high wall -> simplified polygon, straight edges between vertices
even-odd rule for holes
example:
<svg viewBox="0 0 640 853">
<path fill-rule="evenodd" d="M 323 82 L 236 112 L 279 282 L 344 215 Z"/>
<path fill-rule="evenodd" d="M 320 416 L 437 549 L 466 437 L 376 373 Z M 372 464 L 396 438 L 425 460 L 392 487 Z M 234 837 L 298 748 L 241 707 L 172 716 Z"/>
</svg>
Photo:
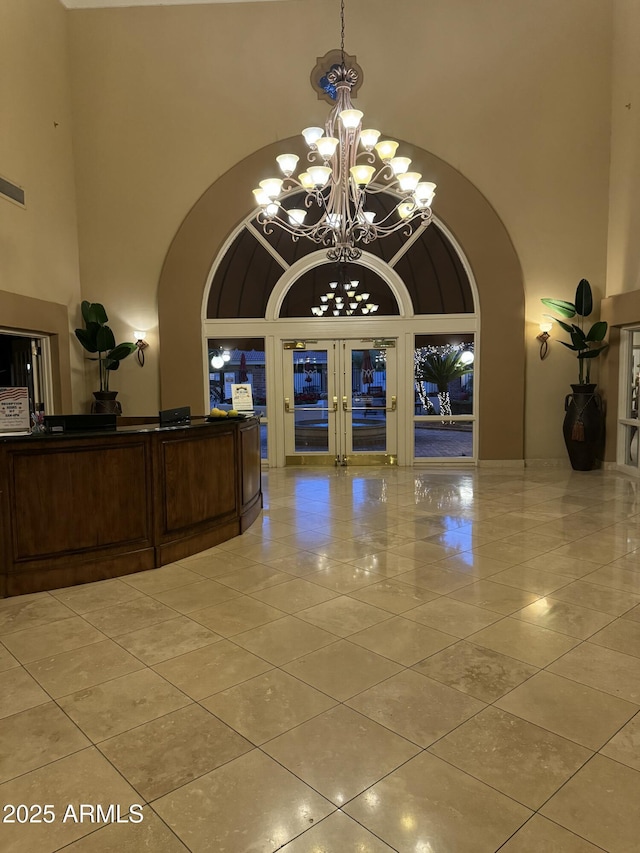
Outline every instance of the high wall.
<svg viewBox="0 0 640 853">
<path fill-rule="evenodd" d="M 84 397 L 84 370 L 81 356 L 70 343 L 70 323 L 60 305 L 70 311 L 73 325 L 80 300 L 80 290 L 67 36 L 68 12 L 55 0 L 0 0 L 0 101 L 2 105 L 2 128 L 0 132 L 0 175 L 25 189 L 26 209 L 0 197 L 0 328 L 22 328 L 24 316 L 33 318 L 29 331 L 49 332 L 57 336 L 54 347 L 64 369 L 64 389 L 56 388 L 56 395 L 70 407 L 72 386 L 75 404 L 79 405 Z M 35 304 L 28 298 L 41 300 Z"/>
<path fill-rule="evenodd" d="M 615 10 L 613 35 L 614 53 L 611 119 L 612 124 L 611 165 L 609 201 L 610 208 L 607 280 L 607 295 L 611 296 L 640 289 L 640 158 L 640 0 L 615 0 Z"/>
<path fill-rule="evenodd" d="M 507 228 L 523 267 L 526 296 L 526 458 L 566 458 L 560 431 L 564 394 L 577 373 L 575 361 L 556 343 L 545 362 L 538 360 L 537 328 L 543 313 L 540 296 L 572 298 L 578 279 L 588 277 L 598 295 L 603 295 L 606 269 L 612 52 L 613 0 L 447 0 L 396 0 L 392 12 L 384 0 L 348 0 L 346 7 L 346 50 L 355 54 L 366 75 L 357 102 L 371 125 L 430 151 L 456 168 L 484 194 Z M 73 117 L 73 140 L 83 298 L 105 302 L 118 338 L 130 340 L 133 328 L 147 329 L 150 345 L 144 370 L 130 359 L 114 378 L 126 411 L 143 415 L 159 408 L 157 284 L 168 247 L 190 208 L 215 180 L 248 155 L 311 124 L 322 124 L 328 109 L 310 89 L 309 73 L 317 58 L 339 44 L 339 1 L 327 0 L 62 11 L 56 0 L 0 0 L 0 9 L 10 8 L 13 41 L 50 43 L 49 29 L 15 27 L 24 4 L 53 20 L 60 33 L 57 75 L 65 75 L 63 17 L 67 21 Z M 52 291 L 42 276 L 34 283 L 24 273 L 14 285 L 26 293 Z M 27 94 L 37 116 L 56 75 Z M 14 132 L 15 158 L 31 137 L 27 128 Z M 5 157 L 0 171 L 23 183 L 21 170 Z M 70 141 L 64 165 L 56 163 L 56 180 L 67 180 L 71 155 Z M 29 251 L 29 232 L 19 230 L 20 253 Z M 50 156 L 46 149 L 35 158 L 47 175 Z M 237 185 L 249 211 L 251 186 Z M 54 244 L 45 222 L 35 233 Z M 90 372 L 85 395 L 95 385 Z M 62 229 L 64 215 L 53 226 Z"/>
</svg>

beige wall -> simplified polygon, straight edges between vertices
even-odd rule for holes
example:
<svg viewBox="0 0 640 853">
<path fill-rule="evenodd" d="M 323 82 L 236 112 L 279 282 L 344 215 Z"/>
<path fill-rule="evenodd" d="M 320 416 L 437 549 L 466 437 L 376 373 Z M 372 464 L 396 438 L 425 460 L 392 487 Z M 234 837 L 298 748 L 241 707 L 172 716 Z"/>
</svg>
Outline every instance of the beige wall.
<svg viewBox="0 0 640 853">
<path fill-rule="evenodd" d="M 13 38 L 20 48 L 33 38 L 38 46 L 54 38 L 45 27 L 26 28 L 26 20 L 35 8 L 55 22 L 51 33 L 59 33 L 55 76 L 66 76 L 63 24 L 67 20 L 73 118 L 73 139 L 83 297 L 105 303 L 118 340 L 130 339 L 133 328 L 149 329 L 146 368 L 129 359 L 114 378 L 126 413 L 147 414 L 161 406 L 156 290 L 169 245 L 192 206 L 214 181 L 254 151 L 295 134 L 306 124 L 323 122 L 328 106 L 316 100 L 307 79 L 316 59 L 339 42 L 338 0 L 62 11 L 55 0 L 0 0 L 0 10 L 10 9 Z M 566 459 L 561 436 L 562 400 L 577 370 L 573 358 L 554 342 L 548 360 L 540 363 L 535 335 L 542 316 L 541 296 L 572 298 L 578 279 L 588 277 L 597 294 L 604 295 L 611 102 L 612 0 L 447 0 L 396 0 L 393 18 L 384 0 L 348 0 L 345 48 L 356 55 L 366 75 L 358 100 L 370 124 L 429 151 L 458 170 L 481 191 L 506 226 L 521 264 L 526 292 L 525 458 Z M 53 81 L 39 82 L 24 94 L 35 120 L 48 102 L 44 95 Z M 56 180 L 69 182 L 70 141 L 64 163 L 56 162 Z M 15 288 L 30 295 L 35 284 L 23 273 Z M 21 226 L 16 237 L 28 257 L 29 232 Z M 32 135 L 25 130 L 12 143 L 17 152 Z M 54 244 L 44 222 L 34 233 Z M 46 175 L 49 151 L 35 157 Z M 246 194 L 248 212 L 251 186 L 239 183 L 237 192 Z M 72 291 L 55 301 L 75 303 Z M 19 167 L 10 176 L 24 184 Z M 510 390 L 505 380 L 504 397 L 507 406 Z M 180 363 L 165 368 L 180 373 Z"/>
<path fill-rule="evenodd" d="M 2 106 L 2 129 L 0 133 L 0 174 L 26 190 L 26 210 L 0 197 L 0 291 L 55 302 L 56 324 L 60 322 L 57 310 L 61 304 L 70 311 L 73 326 L 80 299 L 76 213 L 66 22 L 69 16 L 57 0 L 0 0 L 0 102 Z M 71 374 L 74 399 L 79 404 L 84 394 L 83 359 L 72 346 Z M 17 318 L 13 311 L 0 312 L 0 327 L 7 327 Z M 69 352 L 69 318 L 59 344 Z M 60 378 L 67 387 L 69 382 L 69 357 L 64 362 L 67 376 Z M 46 331 L 40 314 L 37 327 L 31 324 L 28 328 Z M 66 396 L 64 405 L 71 406 L 71 400 Z"/>
<path fill-rule="evenodd" d="M 593 201 L 608 197 L 611 4 L 602 0 L 539 0 L 520 4 L 509 0 L 449 0 L 397 0 L 393 19 L 384 0 L 351 0 L 347 5 L 346 48 L 357 55 L 366 76 L 357 102 L 371 124 L 430 151 L 462 172 L 486 197 L 505 224 L 522 264 L 527 297 L 526 458 L 566 458 L 561 436 L 562 400 L 575 370 L 573 361 L 556 343 L 548 360 L 540 363 L 535 333 L 542 314 L 540 296 L 572 297 L 577 281 L 585 275 L 603 293 L 606 262 L 607 205 Z M 141 324 L 152 330 L 148 366 L 141 372 L 125 362 L 117 378 L 125 410 L 155 411 L 159 404 L 155 330 L 157 281 L 169 243 L 194 202 L 221 174 L 262 146 L 298 133 L 302 126 L 323 121 L 327 109 L 311 92 L 307 77 L 315 61 L 338 41 L 338 2 L 321 1 L 73 11 L 69 13 L 83 293 L 106 303 L 123 329 Z M 249 197 L 251 187 L 240 182 L 237 191 Z"/>
<path fill-rule="evenodd" d="M 607 280 L 607 295 L 611 296 L 640 289 L 640 39 L 640 0 L 615 0 L 613 81 L 611 116 L 612 127 L 609 236 Z"/>
</svg>

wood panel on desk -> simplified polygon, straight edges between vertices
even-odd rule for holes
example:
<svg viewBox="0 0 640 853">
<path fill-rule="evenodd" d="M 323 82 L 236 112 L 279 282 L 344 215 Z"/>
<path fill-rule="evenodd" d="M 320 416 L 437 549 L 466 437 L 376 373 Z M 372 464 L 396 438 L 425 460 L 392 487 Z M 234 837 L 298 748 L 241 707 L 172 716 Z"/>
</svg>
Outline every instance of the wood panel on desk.
<svg viewBox="0 0 640 853">
<path fill-rule="evenodd" d="M 169 536 L 189 527 L 237 515 L 236 476 L 236 430 L 220 428 L 210 430 L 184 431 L 175 436 L 169 435 L 161 440 L 161 479 L 164 484 L 163 525 L 162 535 Z"/>
<path fill-rule="evenodd" d="M 110 578 L 161 566 L 211 547 L 242 533 L 259 514 L 262 503 L 260 476 L 259 423 L 255 419 L 244 423 L 204 424 L 182 428 L 117 432 L 78 436 L 71 434 L 0 440 L 0 596 L 22 594 Z"/>
<path fill-rule="evenodd" d="M 241 457 L 241 478 L 242 492 L 241 501 L 243 509 L 250 506 L 255 502 L 257 498 L 261 498 L 261 459 L 260 430 L 254 425 L 239 429 Z"/>
<path fill-rule="evenodd" d="M 10 457 L 10 483 L 15 511 L 13 515 L 13 557 L 18 561 L 92 549 L 151 541 L 151 518 L 145 503 L 136 487 L 146 480 L 148 463 L 145 443 L 140 441 L 121 445 L 89 443 L 80 447 L 45 447 L 42 452 L 13 452 Z"/>
</svg>

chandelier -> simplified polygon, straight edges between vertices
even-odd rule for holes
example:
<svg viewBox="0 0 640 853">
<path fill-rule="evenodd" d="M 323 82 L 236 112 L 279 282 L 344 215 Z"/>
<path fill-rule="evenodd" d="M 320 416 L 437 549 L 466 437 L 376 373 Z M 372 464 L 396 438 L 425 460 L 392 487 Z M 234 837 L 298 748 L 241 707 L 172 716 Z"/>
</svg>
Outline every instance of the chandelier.
<svg viewBox="0 0 640 853">
<path fill-rule="evenodd" d="M 397 232 L 411 237 L 414 225 L 427 226 L 432 218 L 431 206 L 437 185 L 423 180 L 421 173 L 410 171 L 411 159 L 395 155 L 400 144 L 392 140 L 380 140 L 380 131 L 362 128 L 363 113 L 353 108 L 350 92 L 358 81 L 358 72 L 345 64 L 344 41 L 344 0 L 341 0 L 341 62 L 333 66 L 326 75 L 329 85 L 335 89 L 335 105 L 328 117 L 325 127 L 309 127 L 301 131 L 308 148 L 306 169 L 294 177 L 300 158 L 294 154 L 282 154 L 275 158 L 284 177 L 263 179 L 253 192 L 260 209 L 256 217 L 266 234 L 271 234 L 276 226 L 292 235 L 294 240 L 304 237 L 327 249 L 328 260 L 340 262 L 355 261 L 362 255 L 362 246 Z M 366 207 L 371 196 L 382 192 L 395 194 L 396 204 L 376 222 L 375 213 Z M 285 209 L 286 197 L 298 197 L 301 191 L 304 195 L 302 206 Z"/>
<path fill-rule="evenodd" d="M 320 296 L 320 304 L 312 307 L 311 311 L 314 316 L 320 317 L 325 315 L 342 316 L 356 316 L 372 314 L 378 311 L 379 306 L 372 301 L 369 292 L 359 291 L 359 281 L 349 277 L 346 264 L 339 264 L 338 267 L 336 280 L 329 282 L 329 289 L 325 294 Z"/>
</svg>

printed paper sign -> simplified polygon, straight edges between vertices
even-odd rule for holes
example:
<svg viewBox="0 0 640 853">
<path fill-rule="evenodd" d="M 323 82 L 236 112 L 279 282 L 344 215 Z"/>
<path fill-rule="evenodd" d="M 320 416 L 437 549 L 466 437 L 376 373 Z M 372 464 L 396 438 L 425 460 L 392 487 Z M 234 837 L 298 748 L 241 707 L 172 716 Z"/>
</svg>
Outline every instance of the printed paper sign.
<svg viewBox="0 0 640 853">
<path fill-rule="evenodd" d="M 253 412 L 253 406 L 252 387 L 250 383 L 243 383 L 237 384 L 235 383 L 231 385 L 232 397 L 232 404 L 234 409 L 239 412 Z"/>
<path fill-rule="evenodd" d="M 28 387 L 0 387 L 0 432 L 30 432 L 30 417 L 28 391 Z"/>
</svg>

